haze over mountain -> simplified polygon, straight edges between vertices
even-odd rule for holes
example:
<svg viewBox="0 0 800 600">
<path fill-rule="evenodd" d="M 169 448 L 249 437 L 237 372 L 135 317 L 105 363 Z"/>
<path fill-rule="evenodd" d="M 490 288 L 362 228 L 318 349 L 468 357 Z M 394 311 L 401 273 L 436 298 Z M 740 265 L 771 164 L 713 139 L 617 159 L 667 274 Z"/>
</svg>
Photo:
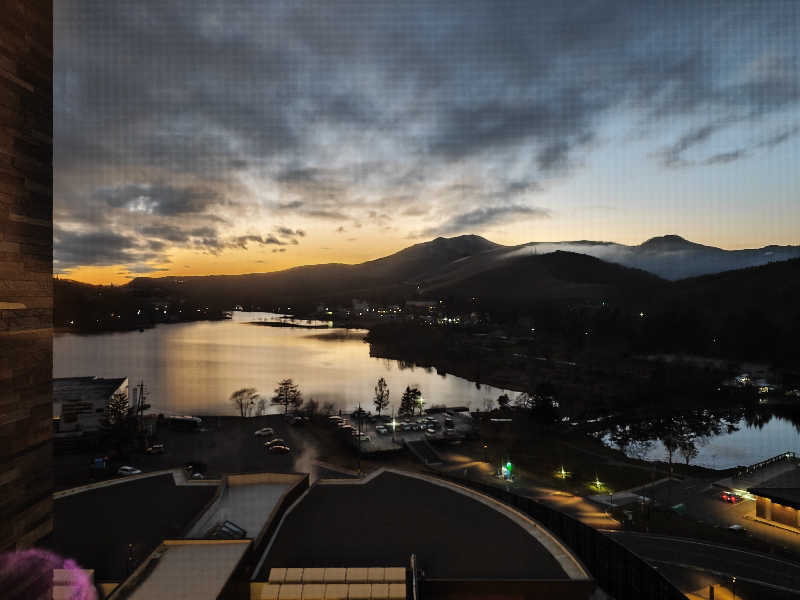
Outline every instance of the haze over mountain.
<svg viewBox="0 0 800 600">
<path fill-rule="evenodd" d="M 543 253 L 561 250 L 585 254 L 607 261 L 619 263 L 626 266 L 645 270 L 669 280 L 675 280 L 756 266 L 800 257 L 800 246 L 780 246 L 772 245 L 755 249 L 727 250 L 695 243 L 676 235 L 666 235 L 652 238 L 638 245 L 631 246 L 609 242 L 580 241 L 576 242 L 542 243 L 532 243 L 517 247 L 516 252 L 523 253 Z"/>
</svg>

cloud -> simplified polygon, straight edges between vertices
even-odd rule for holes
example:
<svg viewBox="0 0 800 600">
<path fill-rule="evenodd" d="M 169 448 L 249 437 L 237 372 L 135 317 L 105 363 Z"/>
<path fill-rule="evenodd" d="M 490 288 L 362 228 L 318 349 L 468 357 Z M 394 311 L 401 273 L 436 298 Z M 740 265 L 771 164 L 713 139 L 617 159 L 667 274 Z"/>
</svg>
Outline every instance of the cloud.
<svg viewBox="0 0 800 600">
<path fill-rule="evenodd" d="M 746 156 L 747 154 L 744 149 L 737 149 L 737 150 L 715 154 L 703 160 L 700 164 L 705 165 L 726 164 L 737 160 Z"/>
<path fill-rule="evenodd" d="M 208 188 L 194 187 L 187 187 L 181 188 L 168 185 L 139 184 L 133 184 L 114 188 L 101 188 L 95 193 L 111 208 L 124 208 L 131 212 L 136 212 L 168 217 L 185 215 L 206 212 L 211 206 L 223 204 L 223 200 L 216 191 Z"/>
<path fill-rule="evenodd" d="M 665 167 L 674 167 L 685 166 L 692 163 L 683 158 L 683 153 L 692 147 L 706 141 L 720 128 L 720 124 L 709 124 L 694 129 L 681 135 L 679 139 L 660 153 Z"/>
<path fill-rule="evenodd" d="M 717 164 L 750 156 L 787 142 L 798 130 L 786 129 L 765 139 L 749 140 L 754 128 L 784 118 L 800 104 L 800 76 L 795 35 L 799 19 L 794 1 L 701 3 L 682 0 L 657 4 L 620 0 L 557 3 L 499 0 L 419 2 L 373 2 L 366 0 L 313 4 L 235 0 L 205 3 L 200 11 L 192 0 L 121 2 L 101 0 L 60 0 L 54 4 L 54 196 L 56 222 L 73 231 L 89 227 L 128 236 L 138 232 L 161 243 L 217 253 L 239 243 L 240 231 L 268 231 L 286 219 L 304 229 L 277 238 L 297 241 L 313 221 L 369 224 L 363 217 L 371 211 L 391 216 L 394 228 L 410 227 L 411 216 L 511 214 L 530 202 L 525 196 L 573 175 L 601 142 L 613 152 L 627 129 L 645 129 L 643 158 L 652 157 L 668 168 Z M 456 172 L 467 174 L 466 202 L 444 191 Z M 78 257 L 78 249 L 56 240 L 57 254 Z M 97 237 L 98 251 L 107 256 L 114 245 Z M 460 227 L 457 216 L 440 227 Z M 244 245 L 265 243 L 245 238 Z"/>
<path fill-rule="evenodd" d="M 135 236 L 129 236 L 109 231 L 95 231 L 85 232 L 65 230 L 56 225 L 54 229 L 54 268 L 60 271 L 68 270 L 83 266 L 105 266 L 131 263 L 135 264 L 161 258 L 159 252 L 152 249 L 149 244 L 141 245 Z"/>
<path fill-rule="evenodd" d="M 800 125 L 795 125 L 763 140 L 757 144 L 758 147 L 763 148 L 772 148 L 785 142 L 800 133 Z"/>
<path fill-rule="evenodd" d="M 133 265 L 129 265 L 125 267 L 128 273 L 143 274 L 157 272 L 162 272 L 170 270 L 165 267 L 157 267 L 152 265 L 144 264 L 135 264 Z"/>
<path fill-rule="evenodd" d="M 547 209 L 515 205 L 486 208 L 481 208 L 454 216 L 437 226 L 428 228 L 419 233 L 416 237 L 426 237 L 453 234 L 467 232 L 478 232 L 488 227 L 521 219 L 538 219 L 549 218 L 550 213 Z"/>
<path fill-rule="evenodd" d="M 252 242 L 261 245 L 286 245 L 286 243 L 280 240 L 272 234 L 270 234 L 263 236 L 252 234 L 242 235 L 237 237 L 232 240 L 231 245 L 246 249 L 249 242 Z"/>
</svg>

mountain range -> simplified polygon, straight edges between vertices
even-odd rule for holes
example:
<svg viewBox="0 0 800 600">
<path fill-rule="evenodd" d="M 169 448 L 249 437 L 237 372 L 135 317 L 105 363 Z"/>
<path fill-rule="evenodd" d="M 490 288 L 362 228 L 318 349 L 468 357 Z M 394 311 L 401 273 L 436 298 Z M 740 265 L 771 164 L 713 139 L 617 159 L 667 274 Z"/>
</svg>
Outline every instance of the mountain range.
<svg viewBox="0 0 800 600">
<path fill-rule="evenodd" d="M 141 298 L 167 298 L 222 310 L 237 304 L 267 308 L 296 306 L 308 309 L 320 302 L 349 305 L 352 297 L 395 302 L 417 297 L 464 299 L 479 297 L 496 305 L 554 300 L 640 302 L 688 294 L 699 286 L 719 287 L 724 282 L 753 279 L 753 275 L 742 275 L 742 269 L 800 257 L 800 246 L 770 246 L 756 250 L 728 250 L 693 243 L 674 235 L 653 238 L 637 246 L 587 241 L 551 243 L 532 243 L 515 246 L 499 245 L 474 234 L 449 238 L 439 238 L 412 246 L 388 256 L 354 265 L 335 263 L 304 266 L 268 273 L 179 277 L 137 277 L 115 291 Z M 57 280 L 55 307 L 79 303 L 91 287 Z M 714 274 L 731 271 L 729 278 Z M 724 283 L 735 290 L 737 283 Z"/>
<path fill-rule="evenodd" d="M 173 290 L 208 303 L 233 302 L 243 304 L 296 303 L 317 298 L 330 302 L 359 296 L 384 298 L 429 293 L 443 294 L 456 293 L 482 295 L 498 293 L 522 299 L 527 296 L 564 297 L 574 292 L 578 297 L 590 287 L 596 288 L 626 282 L 622 287 L 628 291 L 658 287 L 658 280 L 675 280 L 756 266 L 800 257 L 800 246 L 771 246 L 749 250 L 726 250 L 694 243 L 676 235 L 657 237 L 635 246 L 606 242 L 582 241 L 550 243 L 532 243 L 505 247 L 475 235 L 440 238 L 411 246 L 389 256 L 353 265 L 334 263 L 304 266 L 268 273 L 182 277 L 138 277 L 126 285 L 136 290 Z"/>
</svg>

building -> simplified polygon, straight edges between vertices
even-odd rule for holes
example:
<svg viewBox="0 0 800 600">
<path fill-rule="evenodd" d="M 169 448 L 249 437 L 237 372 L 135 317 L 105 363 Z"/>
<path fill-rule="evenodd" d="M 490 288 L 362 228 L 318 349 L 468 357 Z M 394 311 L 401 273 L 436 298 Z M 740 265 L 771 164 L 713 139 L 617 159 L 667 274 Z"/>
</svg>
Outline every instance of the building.
<svg viewBox="0 0 800 600">
<path fill-rule="evenodd" d="M 88 433 L 95 433 L 103 428 L 106 410 L 109 401 L 117 394 L 128 396 L 128 378 L 114 378 L 108 379 L 89 376 L 83 377 L 57 378 L 53 380 L 53 428 L 56 434 L 82 435 Z"/>
<path fill-rule="evenodd" d="M 321 479 L 309 486 L 309 475 L 290 473 L 257 473 L 225 476 L 220 480 L 188 481 L 181 468 L 57 493 L 56 510 L 62 517 L 47 547 L 77 559 L 83 568 L 90 569 L 108 600 L 193 598 L 199 600 L 351 599 L 486 598 L 554 597 L 587 600 L 595 589 L 595 581 L 571 551 L 546 529 L 519 511 L 477 491 L 431 476 L 382 468 L 364 478 Z M 131 518 L 121 519 L 105 514 L 95 517 L 103 522 L 87 529 L 84 519 L 99 505 L 111 503 Z M 131 539 L 138 540 L 133 551 L 125 549 Z M 155 505 L 164 505 L 163 511 L 153 511 Z"/>
<path fill-rule="evenodd" d="M 2 60 L 0 67 L 0 499 L 0 550 L 31 546 L 52 529 L 52 413 L 51 404 L 53 295 L 52 290 L 52 210 L 53 110 L 52 95 L 53 45 L 52 40 L 53 0 L 28 0 L 3 3 L 0 33 Z"/>
<path fill-rule="evenodd" d="M 755 518 L 773 525 L 784 527 L 800 533 L 800 522 L 798 518 L 798 510 L 800 510 L 800 468 L 795 466 L 769 479 L 762 481 L 755 487 L 751 487 L 747 490 L 756 497 L 756 509 Z"/>
</svg>

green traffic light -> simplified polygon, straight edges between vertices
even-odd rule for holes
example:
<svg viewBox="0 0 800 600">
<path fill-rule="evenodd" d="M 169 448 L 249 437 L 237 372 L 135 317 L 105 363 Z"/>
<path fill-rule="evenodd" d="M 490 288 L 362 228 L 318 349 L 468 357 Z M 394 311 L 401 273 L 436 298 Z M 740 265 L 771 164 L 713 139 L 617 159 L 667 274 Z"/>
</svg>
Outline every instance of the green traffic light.
<svg viewBox="0 0 800 600">
<path fill-rule="evenodd" d="M 506 467 L 509 472 L 512 468 L 512 464 L 510 461 L 506 463 Z"/>
</svg>

